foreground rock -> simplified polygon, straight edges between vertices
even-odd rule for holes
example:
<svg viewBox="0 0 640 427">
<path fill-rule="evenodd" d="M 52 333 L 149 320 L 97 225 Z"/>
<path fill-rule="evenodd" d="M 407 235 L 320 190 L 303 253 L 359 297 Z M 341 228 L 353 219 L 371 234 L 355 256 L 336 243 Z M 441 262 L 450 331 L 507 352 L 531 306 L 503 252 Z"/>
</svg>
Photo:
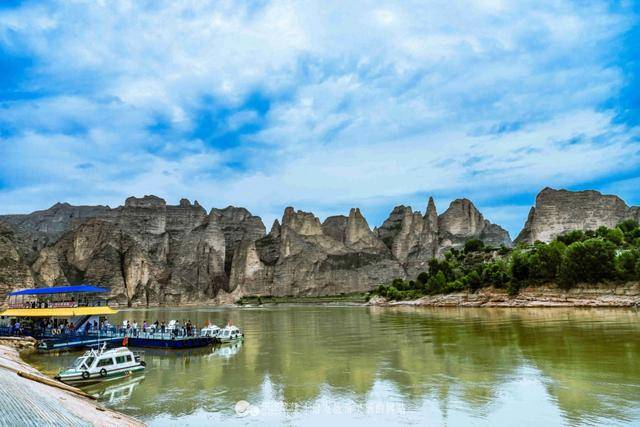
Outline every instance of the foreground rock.
<svg viewBox="0 0 640 427">
<path fill-rule="evenodd" d="M 601 226 L 612 228 L 625 219 L 634 219 L 640 222 L 640 207 L 628 207 L 625 202 L 615 195 L 604 195 L 599 192 L 590 190 L 580 191 L 555 190 L 547 187 L 536 196 L 535 206 L 531 208 L 524 228 L 516 238 L 516 242 L 531 243 L 538 241 L 548 242 L 557 236 L 571 230 L 594 230 Z"/>
<path fill-rule="evenodd" d="M 38 371 L 21 360 L 17 350 L 12 346 L 0 345 L 0 412 L 0 424 L 7 425 L 78 425 L 115 426 L 143 426 L 144 424 L 133 418 L 99 406 L 95 401 L 64 390 L 19 376 L 16 372 L 23 372 L 38 378 L 47 378 Z"/>
</svg>

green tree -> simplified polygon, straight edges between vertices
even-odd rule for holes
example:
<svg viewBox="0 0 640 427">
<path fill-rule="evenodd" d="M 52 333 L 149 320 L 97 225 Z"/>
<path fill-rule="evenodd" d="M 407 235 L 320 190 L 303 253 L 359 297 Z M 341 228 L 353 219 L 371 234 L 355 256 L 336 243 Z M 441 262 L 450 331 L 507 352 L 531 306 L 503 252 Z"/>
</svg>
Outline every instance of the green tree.
<svg viewBox="0 0 640 427">
<path fill-rule="evenodd" d="M 619 279 L 627 281 L 638 279 L 640 275 L 640 270 L 637 269 L 640 258 L 640 251 L 634 249 L 621 252 L 615 258 L 616 269 Z"/>
<path fill-rule="evenodd" d="M 484 247 L 484 242 L 478 239 L 470 239 L 465 243 L 464 248 L 464 252 L 467 253 L 476 252 L 481 251 Z"/>
<path fill-rule="evenodd" d="M 427 290 L 430 294 L 434 294 L 441 293 L 445 288 L 447 282 L 445 275 L 443 271 L 438 271 L 436 274 L 431 276 L 428 281 L 427 286 Z"/>
<path fill-rule="evenodd" d="M 549 244 L 541 243 L 536 243 L 534 249 L 528 259 L 529 274 L 531 279 L 543 281 L 552 281 L 556 279 L 564 253 L 566 250 L 566 245 L 559 241 L 553 241 Z"/>
<path fill-rule="evenodd" d="M 399 299 L 400 295 L 400 293 L 397 288 L 396 288 L 393 286 L 389 286 L 387 290 L 386 291 L 386 297 L 391 300 L 395 300 Z"/>
<path fill-rule="evenodd" d="M 581 230 L 573 230 L 566 233 L 556 237 L 556 241 L 557 240 L 563 243 L 568 246 L 575 242 L 581 241 L 585 240 L 585 233 Z"/>
<path fill-rule="evenodd" d="M 421 272 L 417 277 L 417 281 L 422 284 L 426 284 L 429 278 L 429 274 L 425 272 Z"/>
<path fill-rule="evenodd" d="M 475 292 L 482 287 L 482 281 L 480 276 L 478 272 L 474 270 L 473 270 L 465 276 L 462 280 L 463 283 L 473 292 Z"/>
<path fill-rule="evenodd" d="M 493 285 L 497 287 L 501 287 L 510 281 L 510 273 L 508 264 L 504 260 L 500 259 L 493 262 L 486 263 L 483 267 L 481 278 L 483 283 L 489 285 Z"/>
<path fill-rule="evenodd" d="M 515 281 L 520 282 L 527 281 L 530 277 L 530 270 L 529 257 L 526 251 L 521 250 L 517 250 L 512 253 L 511 260 L 511 276 Z"/>
<path fill-rule="evenodd" d="M 615 262 L 616 248 L 611 242 L 598 238 L 592 238 L 582 242 L 578 241 L 573 243 L 567 247 L 560 268 L 559 276 L 561 286 L 568 288 L 580 282 L 585 282 L 596 283 L 605 280 L 614 278 L 616 273 Z"/>
<path fill-rule="evenodd" d="M 624 234 L 632 233 L 636 229 L 640 228 L 640 224 L 636 221 L 632 219 L 628 219 L 619 223 L 619 224 L 615 227 L 620 229 Z"/>
</svg>

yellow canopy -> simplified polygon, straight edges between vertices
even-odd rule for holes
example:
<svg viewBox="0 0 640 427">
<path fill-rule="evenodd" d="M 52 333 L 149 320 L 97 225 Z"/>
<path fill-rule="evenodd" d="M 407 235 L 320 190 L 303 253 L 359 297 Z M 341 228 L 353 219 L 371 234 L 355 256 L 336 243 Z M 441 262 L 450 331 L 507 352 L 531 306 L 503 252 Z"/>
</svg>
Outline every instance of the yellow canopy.
<svg viewBox="0 0 640 427">
<path fill-rule="evenodd" d="M 8 309 L 0 314 L 0 316 L 25 317 L 69 317 L 89 315 L 108 315 L 117 313 L 117 311 L 107 306 L 101 306 L 97 307 L 87 307 L 65 308 L 33 308 L 35 309 L 20 308 Z"/>
</svg>

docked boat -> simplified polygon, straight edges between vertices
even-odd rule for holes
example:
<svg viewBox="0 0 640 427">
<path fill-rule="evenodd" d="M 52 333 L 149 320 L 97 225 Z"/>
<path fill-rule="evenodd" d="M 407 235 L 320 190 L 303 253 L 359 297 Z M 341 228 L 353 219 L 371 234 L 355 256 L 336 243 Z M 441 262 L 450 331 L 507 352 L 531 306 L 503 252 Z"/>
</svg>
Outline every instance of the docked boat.
<svg viewBox="0 0 640 427">
<path fill-rule="evenodd" d="M 98 350 L 90 350 L 86 352 L 80 357 L 75 360 L 72 366 L 60 372 L 55 378 L 69 384 L 90 384 L 114 379 L 132 375 L 133 373 L 145 370 L 145 363 L 141 358 L 139 354 L 131 351 L 126 347 L 121 347 L 107 350 L 105 345 Z"/>
<path fill-rule="evenodd" d="M 209 337 L 216 338 L 221 330 L 218 326 L 214 325 L 209 325 L 201 329 L 200 334 L 201 337 Z"/>
<path fill-rule="evenodd" d="M 238 341 L 244 339 L 244 334 L 235 326 L 231 325 L 227 325 L 222 329 L 218 332 L 217 338 L 221 343 L 225 343 Z"/>
</svg>

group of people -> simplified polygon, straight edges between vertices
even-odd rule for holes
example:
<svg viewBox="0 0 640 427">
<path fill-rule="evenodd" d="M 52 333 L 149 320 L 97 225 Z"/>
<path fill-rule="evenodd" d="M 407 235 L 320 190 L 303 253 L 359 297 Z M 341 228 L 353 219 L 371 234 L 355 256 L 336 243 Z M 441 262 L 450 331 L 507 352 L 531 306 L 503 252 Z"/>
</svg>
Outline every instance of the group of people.
<svg viewBox="0 0 640 427">
<path fill-rule="evenodd" d="M 169 334 L 175 337 L 190 337 L 199 335 L 197 325 L 190 320 L 173 320 L 167 323 L 159 320 L 149 323 L 146 319 L 140 324 L 135 320 L 124 320 L 121 325 L 111 325 L 105 317 L 98 320 L 89 320 L 84 323 L 76 324 L 66 319 L 49 318 L 37 320 L 24 325 L 17 318 L 4 326 L 13 335 L 19 335 L 26 334 L 25 330 L 38 332 L 42 334 L 54 336 L 98 334 L 116 334 L 121 336 L 138 337 L 142 334 L 146 336 L 158 334 Z"/>
<path fill-rule="evenodd" d="M 128 320 L 124 320 L 121 327 L 117 329 L 117 333 L 123 336 L 131 336 L 136 337 L 140 336 L 140 333 L 152 335 L 158 333 L 162 334 L 169 333 L 177 337 L 188 336 L 197 336 L 197 326 L 189 320 L 183 320 L 182 323 L 178 320 L 167 323 L 157 320 L 149 325 L 146 319 L 140 324 L 135 319 L 131 322 Z"/>
</svg>

